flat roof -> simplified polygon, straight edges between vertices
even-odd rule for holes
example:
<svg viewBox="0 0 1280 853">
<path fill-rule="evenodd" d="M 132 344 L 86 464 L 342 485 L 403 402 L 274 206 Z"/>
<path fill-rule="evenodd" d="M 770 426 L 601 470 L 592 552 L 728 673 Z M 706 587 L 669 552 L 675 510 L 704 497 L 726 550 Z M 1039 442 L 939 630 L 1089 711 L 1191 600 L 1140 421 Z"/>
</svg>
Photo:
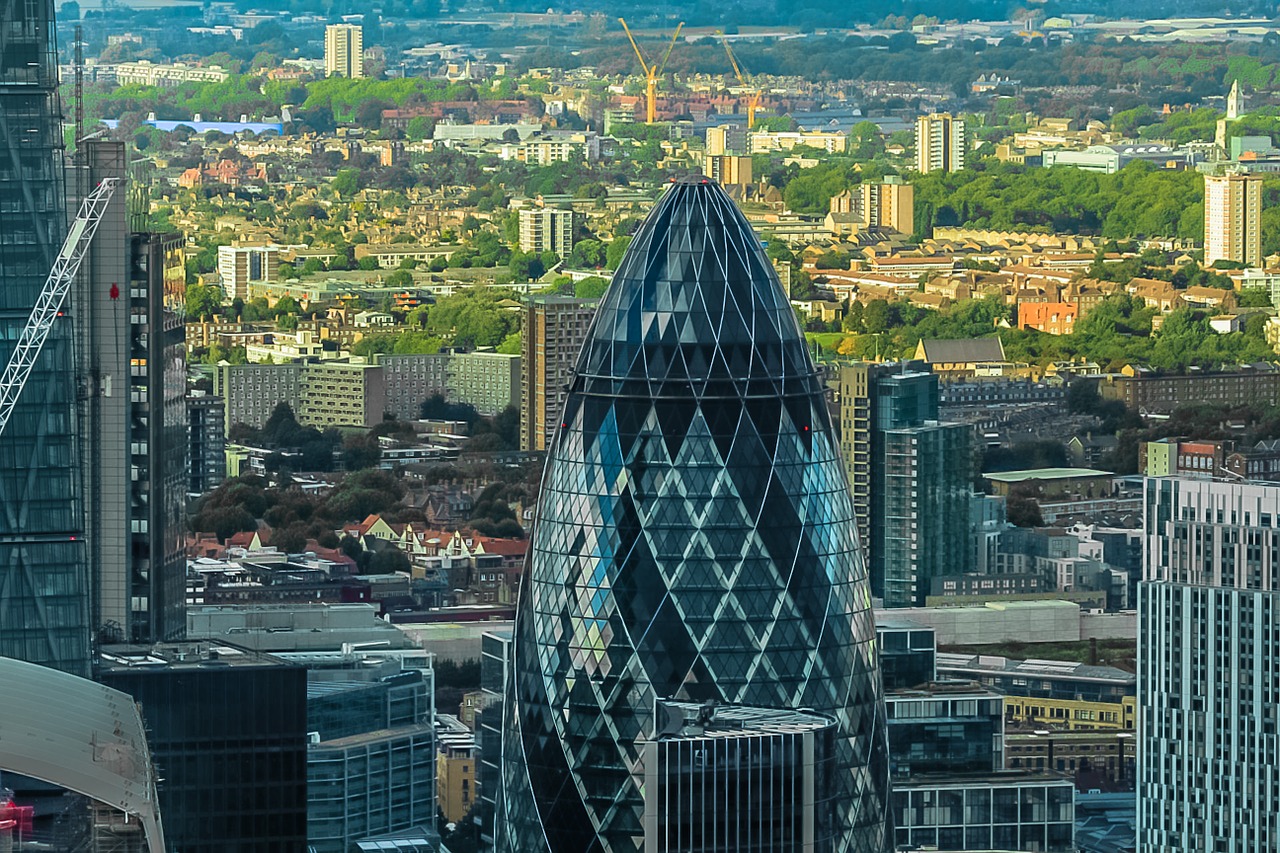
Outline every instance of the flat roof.
<svg viewBox="0 0 1280 853">
<path fill-rule="evenodd" d="M 1083 478 L 1112 477 L 1115 473 L 1096 469 L 1086 468 L 1045 468 L 1003 472 L 984 473 L 982 478 L 997 482 L 1008 483 L 1015 483 L 1033 480 L 1049 480 Z"/>
<path fill-rule="evenodd" d="M 214 669 L 232 667 L 288 667 L 294 665 L 270 655 L 224 642 L 202 640 L 180 643 L 147 645 L 137 644 L 106 645 L 100 648 L 99 658 L 102 671 L 109 672 L 189 669 Z"/>
</svg>

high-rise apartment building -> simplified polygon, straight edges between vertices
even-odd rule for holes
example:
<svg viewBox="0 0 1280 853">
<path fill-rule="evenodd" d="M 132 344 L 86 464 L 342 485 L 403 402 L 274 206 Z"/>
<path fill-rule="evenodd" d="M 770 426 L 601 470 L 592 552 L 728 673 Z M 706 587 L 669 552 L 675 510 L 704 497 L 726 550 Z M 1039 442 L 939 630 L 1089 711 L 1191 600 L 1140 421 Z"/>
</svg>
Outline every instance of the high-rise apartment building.
<svg viewBox="0 0 1280 853">
<path fill-rule="evenodd" d="M 71 315 L 57 318 L 0 441 L 0 654 L 83 674 L 89 672 L 91 619 L 90 584 L 85 565 L 83 522 L 79 500 L 79 456 L 74 434 L 76 382 Z M 0 362 L 6 363 L 54 262 L 67 232 L 62 157 L 63 131 L 54 30 L 54 0 L 0 3 L 0 126 L 7 154 L 0 156 L 0 337 Z"/>
<path fill-rule="evenodd" d="M 219 486 L 226 477 L 225 436 L 225 404 L 221 398 L 202 391 L 191 391 L 187 398 L 189 463 L 188 495 L 199 496 Z"/>
<path fill-rule="evenodd" d="M 569 256 L 574 244 L 575 214 L 572 210 L 553 208 L 527 208 L 519 211 L 519 244 L 521 251 L 531 253 L 554 252 L 563 259 Z"/>
<path fill-rule="evenodd" d="M 867 581 L 848 487 L 820 381 L 791 307 L 751 226 L 719 185 L 699 178 L 675 183 L 642 225 L 601 302 L 581 352 L 549 452 L 520 598 L 504 721 L 503 789 L 496 829 L 498 851 L 635 853 L 665 849 L 776 849 L 880 853 L 892 844 L 886 822 L 888 772 L 878 659 Z M 737 804 L 723 800 L 727 788 L 699 776 L 721 766 L 712 743 L 741 756 L 776 755 L 768 773 L 738 773 Z M 773 750 L 808 750 L 782 730 L 790 724 L 830 744 L 813 750 L 814 763 L 831 762 L 812 787 Z M 743 822 L 769 821 L 769 846 L 711 840 L 732 809 Z M 762 731 L 757 747 L 745 726 L 739 740 L 709 737 L 717 718 L 753 714 Z M 662 709 L 703 709 L 701 736 Z M 713 806 L 662 796 L 662 791 L 705 792 Z M 814 800 L 782 794 L 783 781 L 814 792 Z M 675 832 L 681 826 L 703 827 L 710 837 Z M 761 812 L 765 803 L 788 803 L 782 814 Z M 759 788 L 776 777 L 780 784 L 768 795 Z M 666 751 L 667 763 L 639 759 Z"/>
<path fill-rule="evenodd" d="M 523 314 L 521 370 L 521 450 L 546 450 L 560 421 L 574 367 L 599 301 L 553 296 L 541 296 L 528 299 Z"/>
<path fill-rule="evenodd" d="M 1138 666 L 1139 743 L 1138 780 L 1138 849 L 1151 853 L 1175 853 L 1192 850 L 1262 853 L 1280 848 L 1280 719 L 1280 486 L 1166 477 L 1146 479 L 1144 531 L 1146 536 L 1144 581 L 1139 588 Z"/>
<path fill-rule="evenodd" d="M 966 132 L 964 119 L 945 113 L 919 116 L 916 123 L 916 170 L 921 173 L 940 171 L 952 172 L 962 170 L 966 161 Z"/>
<path fill-rule="evenodd" d="M 898 176 L 887 176 L 882 182 L 865 182 L 860 185 L 861 201 L 861 214 L 868 227 L 892 230 L 904 234 L 913 234 L 915 229 L 914 214 L 914 194 L 913 187 Z"/>
<path fill-rule="evenodd" d="M 361 26 L 348 24 L 337 24 L 326 26 L 324 55 L 326 76 L 335 76 L 351 78 L 361 78 L 365 76 L 363 62 L 363 32 Z"/>
<path fill-rule="evenodd" d="M 873 593 L 888 607 L 923 606 L 933 577 L 965 572 L 969 548 L 960 546 L 969 536 L 972 487 L 972 427 L 938 422 L 938 378 L 921 362 L 891 364 L 859 364 L 842 367 L 840 381 L 841 445 L 860 535 L 864 536 Z"/>
<path fill-rule="evenodd" d="M 743 125 L 721 125 L 707 128 L 705 139 L 705 151 L 708 156 L 724 156 L 745 155 L 749 154 L 748 129 Z"/>
<path fill-rule="evenodd" d="M 237 298 L 247 301 L 251 298 L 250 284 L 274 281 L 278 275 L 280 250 L 274 246 L 219 246 L 218 253 L 218 271 L 224 297 L 228 302 Z"/>
<path fill-rule="evenodd" d="M 752 167 L 752 158 L 748 156 L 720 155 L 712 155 L 708 154 L 705 158 L 705 173 L 708 177 L 726 187 L 746 187 L 752 184 L 753 180 Z"/>
<path fill-rule="evenodd" d="M 1204 262 L 1207 267 L 1220 260 L 1242 263 L 1250 267 L 1261 267 L 1263 263 L 1261 236 L 1262 189 L 1263 179 L 1260 174 L 1227 174 L 1223 175 L 1205 175 L 1204 210 Z"/>
</svg>

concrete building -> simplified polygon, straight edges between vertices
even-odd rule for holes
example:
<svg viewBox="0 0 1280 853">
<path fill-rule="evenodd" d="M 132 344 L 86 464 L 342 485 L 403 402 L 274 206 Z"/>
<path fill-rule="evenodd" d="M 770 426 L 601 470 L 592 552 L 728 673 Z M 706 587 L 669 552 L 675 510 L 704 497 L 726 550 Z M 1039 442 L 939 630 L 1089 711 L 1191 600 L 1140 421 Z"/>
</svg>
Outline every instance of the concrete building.
<svg viewBox="0 0 1280 853">
<path fill-rule="evenodd" d="M 1228 408 L 1249 404 L 1268 406 L 1280 405 L 1280 370 L 1273 364 L 1263 362 L 1244 366 L 1238 370 L 1226 372 L 1196 370 L 1185 374 L 1164 375 L 1141 369 L 1133 369 L 1131 373 L 1111 374 L 1102 377 L 1098 386 L 1099 394 L 1106 400 L 1120 400 L 1133 411 L 1150 414 L 1169 414 L 1189 401 Z"/>
<path fill-rule="evenodd" d="M 744 125 L 722 125 L 707 128 L 705 139 L 705 152 L 707 156 L 728 156 L 745 155 L 749 153 L 748 130 Z"/>
<path fill-rule="evenodd" d="M 448 382 L 450 364 L 454 356 L 449 351 L 432 354 L 400 355 L 380 354 L 375 356 L 375 362 L 382 367 L 386 392 L 385 410 L 400 420 L 414 420 L 420 417 L 422 403 L 436 395 L 447 397 L 449 393 Z"/>
<path fill-rule="evenodd" d="M 916 170 L 922 174 L 937 171 L 959 171 L 965 167 L 967 148 L 965 121 L 961 118 L 945 113 L 919 116 L 916 122 Z"/>
<path fill-rule="evenodd" d="M 361 78 L 365 76 L 363 62 L 363 33 L 361 25 L 336 24 L 327 26 L 325 32 L 325 46 L 324 59 L 326 76 L 335 76 L 351 78 Z"/>
<path fill-rule="evenodd" d="M 436 759 L 436 799 L 440 812 L 449 823 L 457 823 L 465 819 L 478 802 L 477 781 L 480 759 L 475 734 L 456 718 L 450 715 L 437 715 L 436 722 L 438 748 Z"/>
<path fill-rule="evenodd" d="M 1250 267 L 1261 267 L 1263 263 L 1261 236 L 1262 193 L 1263 177 L 1257 174 L 1228 174 L 1224 175 L 1204 175 L 1204 266 L 1210 266 L 1218 260 L 1242 263 Z"/>
<path fill-rule="evenodd" d="M 215 83 L 225 81 L 230 73 L 219 65 L 197 66 L 182 63 L 155 63 L 144 60 L 121 63 L 115 66 L 116 83 L 121 86 L 130 85 L 140 85 L 167 88 L 175 88 L 189 82 L 206 83 Z"/>
<path fill-rule="evenodd" d="M 520 405 L 521 355 L 478 350 L 473 352 L 453 354 L 449 359 L 447 368 L 446 397 L 452 402 L 470 404 L 480 415 L 493 416 L 512 406 Z"/>
<path fill-rule="evenodd" d="M 377 608 L 371 604 L 306 604 L 262 604 L 189 607 L 187 611 L 188 638 L 193 641 L 233 642 L 238 646 L 264 652 L 300 652 L 335 651 L 352 644 L 398 650 L 416 646 L 408 635 L 379 617 Z"/>
<path fill-rule="evenodd" d="M 280 260 L 280 249 L 273 246 L 232 246 L 218 247 L 218 271 L 225 302 L 229 302 L 237 298 L 247 301 L 252 298 L 250 284 L 271 281 L 277 277 Z"/>
<path fill-rule="evenodd" d="M 521 370 L 521 450 L 545 450 L 557 428 L 567 394 L 567 386 L 598 303 L 594 300 L 554 296 L 531 297 L 526 303 L 523 316 Z"/>
<path fill-rule="evenodd" d="M 1280 789 L 1280 731 L 1276 718 L 1280 661 L 1280 486 L 1168 478 L 1146 479 L 1144 581 L 1140 586 L 1138 661 L 1141 725 L 1138 764 L 1138 846 L 1143 851 L 1230 850 L 1239 853 L 1262 853 L 1280 848 L 1280 810 L 1272 807 Z"/>
<path fill-rule="evenodd" d="M 909 235 L 915 232 L 914 209 L 914 188 L 897 176 L 887 176 L 882 182 L 867 182 L 860 185 L 861 203 L 861 216 L 867 227 L 886 229 Z"/>
<path fill-rule="evenodd" d="M 347 361 L 325 361 L 304 363 L 299 386 L 299 403 L 295 408 L 295 414 L 300 424 L 324 429 L 331 426 L 369 426 L 382 422 L 385 411 L 385 388 L 383 371 L 379 366 L 352 359 Z"/>
<path fill-rule="evenodd" d="M 528 208 L 519 211 L 519 245 L 521 251 L 531 253 L 554 252 L 563 259 L 571 252 L 574 242 L 575 214 L 572 210 L 552 208 Z"/>
</svg>

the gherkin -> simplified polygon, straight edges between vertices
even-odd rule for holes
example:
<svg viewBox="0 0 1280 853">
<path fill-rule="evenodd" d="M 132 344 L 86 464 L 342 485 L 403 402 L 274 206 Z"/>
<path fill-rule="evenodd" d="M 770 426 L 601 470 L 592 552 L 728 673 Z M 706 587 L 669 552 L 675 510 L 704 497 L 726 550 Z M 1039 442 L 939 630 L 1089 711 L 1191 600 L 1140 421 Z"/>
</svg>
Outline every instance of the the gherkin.
<svg viewBox="0 0 1280 853">
<path fill-rule="evenodd" d="M 885 728 L 869 588 L 844 469 L 820 381 L 787 298 L 747 221 L 719 185 L 695 178 L 674 184 L 640 228 L 602 301 L 581 353 L 561 424 L 549 452 L 518 610 L 503 737 L 503 790 L 494 829 L 499 851 L 567 853 L 645 851 L 643 744 L 656 735 L 655 704 L 662 700 L 813 710 L 838 721 L 834 797 L 810 850 L 838 853 L 879 853 L 890 848 Z M 698 851 L 722 849 L 710 838 Z"/>
</svg>

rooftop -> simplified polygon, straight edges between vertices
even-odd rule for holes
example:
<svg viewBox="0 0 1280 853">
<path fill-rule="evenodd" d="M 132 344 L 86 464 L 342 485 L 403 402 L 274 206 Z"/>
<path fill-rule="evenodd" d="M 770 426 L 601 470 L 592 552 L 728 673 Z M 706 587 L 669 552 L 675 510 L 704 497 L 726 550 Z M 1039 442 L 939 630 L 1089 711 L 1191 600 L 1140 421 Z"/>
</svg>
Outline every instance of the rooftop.
<svg viewBox="0 0 1280 853">
<path fill-rule="evenodd" d="M 1021 660 L 992 655 L 971 655 L 940 652 L 935 659 L 938 670 L 956 673 L 976 673 L 1022 675 L 1036 677 L 1112 683 L 1127 685 L 1136 684 L 1136 675 L 1111 666 L 1094 666 L 1074 661 L 1029 659 Z"/>
<path fill-rule="evenodd" d="M 986 473 L 982 475 L 985 479 L 1005 483 L 1016 483 L 1034 480 L 1050 480 L 1103 477 L 1112 477 L 1115 473 L 1096 469 L 1084 468 L 1042 468 L 1016 471 Z"/>
<path fill-rule="evenodd" d="M 147 645 L 120 644 L 103 646 L 100 651 L 101 671 L 112 672 L 138 670 L 213 669 L 230 667 L 286 667 L 290 665 L 272 656 L 222 642 L 186 642 L 182 643 Z"/>
</svg>

